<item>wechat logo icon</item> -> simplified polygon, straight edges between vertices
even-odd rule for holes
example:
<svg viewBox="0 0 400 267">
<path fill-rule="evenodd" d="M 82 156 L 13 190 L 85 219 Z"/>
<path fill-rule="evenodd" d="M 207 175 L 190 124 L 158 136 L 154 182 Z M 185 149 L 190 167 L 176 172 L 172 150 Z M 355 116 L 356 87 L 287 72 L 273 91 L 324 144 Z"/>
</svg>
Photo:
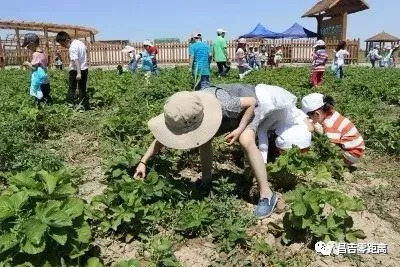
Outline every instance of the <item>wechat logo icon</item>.
<svg viewBox="0 0 400 267">
<path fill-rule="evenodd" d="M 324 256 L 329 256 L 332 254 L 337 254 L 337 243 L 332 241 L 330 241 L 327 243 L 320 241 L 315 244 L 315 251 L 319 253 Z"/>
</svg>

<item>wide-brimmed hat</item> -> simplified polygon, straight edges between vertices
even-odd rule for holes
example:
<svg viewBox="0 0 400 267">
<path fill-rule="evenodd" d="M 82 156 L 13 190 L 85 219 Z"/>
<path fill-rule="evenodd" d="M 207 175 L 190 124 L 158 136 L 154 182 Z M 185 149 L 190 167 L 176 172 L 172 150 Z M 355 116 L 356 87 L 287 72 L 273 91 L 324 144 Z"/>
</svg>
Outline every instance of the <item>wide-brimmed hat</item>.
<svg viewBox="0 0 400 267">
<path fill-rule="evenodd" d="M 131 46 L 127 45 L 127 47 L 126 45 L 122 51 L 124 53 L 128 53 L 136 51 L 135 50 L 135 48 Z"/>
<path fill-rule="evenodd" d="M 326 45 L 324 41 L 322 40 L 318 40 L 313 47 L 315 48 L 319 46 L 325 46 Z"/>
<path fill-rule="evenodd" d="M 218 100 L 213 94 L 199 91 L 193 92 L 184 91 L 176 93 L 169 98 L 164 105 L 164 113 L 151 119 L 148 123 L 150 130 L 156 139 L 166 147 L 178 149 L 188 149 L 198 147 L 209 141 L 217 132 L 221 124 L 222 118 L 222 110 L 221 105 Z"/>
</svg>

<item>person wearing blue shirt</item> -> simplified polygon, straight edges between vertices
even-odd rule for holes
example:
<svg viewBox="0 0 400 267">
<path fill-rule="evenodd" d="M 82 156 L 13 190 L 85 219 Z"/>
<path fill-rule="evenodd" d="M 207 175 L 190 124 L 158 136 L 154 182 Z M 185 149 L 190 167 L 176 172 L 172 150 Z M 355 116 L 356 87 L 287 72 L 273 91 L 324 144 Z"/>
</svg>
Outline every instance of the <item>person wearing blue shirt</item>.
<svg viewBox="0 0 400 267">
<path fill-rule="evenodd" d="M 192 44 L 190 48 L 190 67 L 195 80 L 195 90 L 203 89 L 209 86 L 210 82 L 210 64 L 212 59 L 212 55 L 211 51 L 210 46 L 202 41 L 201 34 L 197 33 L 199 34 L 194 34 L 195 43 Z"/>
</svg>

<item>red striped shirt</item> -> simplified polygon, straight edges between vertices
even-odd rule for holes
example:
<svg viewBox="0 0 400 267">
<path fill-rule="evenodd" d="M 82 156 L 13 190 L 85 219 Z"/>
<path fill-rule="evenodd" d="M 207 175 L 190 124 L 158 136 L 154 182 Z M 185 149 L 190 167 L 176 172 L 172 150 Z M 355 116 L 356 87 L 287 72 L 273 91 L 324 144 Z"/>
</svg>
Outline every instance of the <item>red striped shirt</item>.
<svg viewBox="0 0 400 267">
<path fill-rule="evenodd" d="M 325 70 L 325 66 L 327 61 L 328 61 L 328 55 L 326 51 L 327 50 L 321 49 L 316 51 L 315 51 L 312 56 L 313 56 L 313 60 L 312 69 L 314 72 L 323 71 Z"/>
<path fill-rule="evenodd" d="M 343 151 L 343 155 L 346 164 L 350 165 L 354 165 L 358 162 L 360 157 L 364 154 L 365 149 L 365 145 L 364 141 L 362 137 L 354 125 L 351 121 L 335 111 L 332 115 L 328 116 L 322 123 L 325 135 L 330 139 L 332 143 L 339 145 Z"/>
</svg>

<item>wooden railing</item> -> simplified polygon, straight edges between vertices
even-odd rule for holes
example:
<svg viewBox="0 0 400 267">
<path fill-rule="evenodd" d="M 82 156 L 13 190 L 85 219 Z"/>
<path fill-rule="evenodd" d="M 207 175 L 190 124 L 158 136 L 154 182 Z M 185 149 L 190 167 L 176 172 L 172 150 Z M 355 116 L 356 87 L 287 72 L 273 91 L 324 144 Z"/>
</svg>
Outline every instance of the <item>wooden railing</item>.
<svg viewBox="0 0 400 267">
<path fill-rule="evenodd" d="M 268 50 L 273 45 L 282 45 L 284 63 L 309 63 L 312 61 L 311 57 L 315 40 L 292 40 L 278 39 L 276 40 L 250 41 L 248 45 L 259 46 L 264 45 Z M 121 44 L 96 43 L 94 44 L 87 44 L 88 58 L 89 65 L 94 66 L 111 66 L 121 64 L 126 64 L 130 59 L 120 51 L 125 47 Z M 181 42 L 179 43 L 164 43 L 156 44 L 158 50 L 157 61 L 161 64 L 171 64 L 188 63 L 189 59 L 189 42 Z M 17 50 L 13 47 L 2 45 L 0 49 L 0 66 L 19 65 L 23 62 L 30 60 L 30 52 L 23 48 L 19 56 Z M 347 50 L 351 53 L 347 59 L 347 63 L 358 63 L 360 46 L 360 39 L 347 41 Z M 58 46 L 51 45 L 48 50 L 49 64 L 53 65 L 55 61 L 55 54 L 58 49 L 63 59 L 64 63 L 68 63 L 68 51 Z M 328 40 L 326 44 L 329 55 L 329 59 L 332 60 L 334 56 L 334 51 L 337 45 L 338 41 L 334 40 Z M 228 53 L 231 59 L 234 60 L 237 41 L 228 41 Z M 129 44 L 139 52 L 143 50 L 143 44 L 139 42 Z M 210 46 L 213 42 L 207 41 Z"/>
</svg>

